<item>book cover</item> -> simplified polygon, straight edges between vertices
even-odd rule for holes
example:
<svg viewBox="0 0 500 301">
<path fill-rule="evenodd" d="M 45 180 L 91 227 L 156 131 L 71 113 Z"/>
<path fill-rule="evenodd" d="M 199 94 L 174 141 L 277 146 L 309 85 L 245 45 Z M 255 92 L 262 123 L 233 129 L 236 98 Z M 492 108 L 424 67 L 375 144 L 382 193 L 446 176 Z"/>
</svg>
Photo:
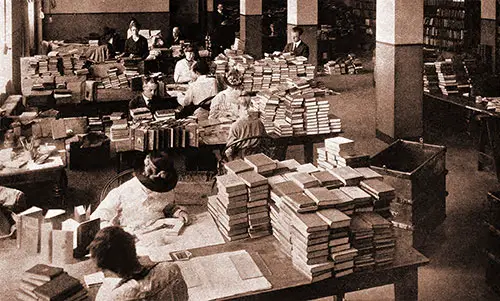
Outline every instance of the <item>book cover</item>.
<svg viewBox="0 0 500 301">
<path fill-rule="evenodd" d="M 33 291 L 41 300 L 60 301 L 65 300 L 69 297 L 83 289 L 83 287 L 79 280 L 71 276 L 66 273 L 61 274 L 50 281 L 38 287 Z"/>
<path fill-rule="evenodd" d="M 49 281 L 59 275 L 63 273 L 63 269 L 59 267 L 56 267 L 45 264 L 38 264 L 25 271 L 25 275 L 31 278 L 45 281 Z"/>
</svg>

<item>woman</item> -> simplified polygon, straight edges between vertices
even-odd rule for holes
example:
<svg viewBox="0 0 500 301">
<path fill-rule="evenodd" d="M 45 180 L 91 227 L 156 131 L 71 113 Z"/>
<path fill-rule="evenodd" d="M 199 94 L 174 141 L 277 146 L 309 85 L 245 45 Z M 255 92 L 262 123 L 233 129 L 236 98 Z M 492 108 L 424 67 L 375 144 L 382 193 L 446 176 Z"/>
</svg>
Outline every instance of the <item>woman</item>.
<svg viewBox="0 0 500 301">
<path fill-rule="evenodd" d="M 139 25 L 138 21 L 134 18 L 131 18 L 130 23 L 129 21 L 129 26 L 127 30 L 127 39 L 131 37 L 132 35 L 131 27 L 134 26 L 139 26 Z"/>
<path fill-rule="evenodd" d="M 241 110 L 244 108 L 241 106 L 242 98 L 242 81 L 243 81 L 241 73 L 237 69 L 232 69 L 226 76 L 224 80 L 227 86 L 227 88 L 216 95 L 213 99 L 211 103 L 209 115 L 209 119 L 228 118 L 235 120 L 241 115 Z"/>
<path fill-rule="evenodd" d="M 122 57 L 138 58 L 145 59 L 149 54 L 148 44 L 147 39 L 139 34 L 139 30 L 140 28 L 138 24 L 136 25 L 132 25 L 130 29 L 132 34 L 131 37 L 126 40 L 125 45 L 124 54 L 123 52 Z"/>
<path fill-rule="evenodd" d="M 104 297 L 108 300 L 120 301 L 125 300 L 160 300 L 165 301 L 184 300 L 188 300 L 188 292 L 187 287 L 179 267 L 175 264 L 164 262 L 152 265 L 142 265 L 137 258 L 134 236 L 128 233 L 118 226 L 102 228 L 96 235 L 89 247 L 90 251 L 91 257 L 99 268 L 109 270 L 116 274 L 123 279 Z"/>
</svg>

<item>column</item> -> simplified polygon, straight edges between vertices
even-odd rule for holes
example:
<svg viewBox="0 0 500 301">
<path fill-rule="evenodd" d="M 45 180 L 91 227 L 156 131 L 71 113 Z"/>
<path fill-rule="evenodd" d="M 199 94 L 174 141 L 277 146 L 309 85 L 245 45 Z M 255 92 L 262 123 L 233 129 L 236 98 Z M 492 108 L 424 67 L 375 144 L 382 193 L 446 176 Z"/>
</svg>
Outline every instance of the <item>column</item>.
<svg viewBox="0 0 500 301">
<path fill-rule="evenodd" d="M 417 138 L 422 136 L 423 130 L 422 112 L 423 108 L 423 81 L 422 77 L 423 61 L 422 47 L 423 39 L 423 10 L 424 0 L 378 0 L 376 10 L 377 21 L 376 32 L 376 68 L 375 72 L 377 109 L 376 114 L 376 134 L 378 138 L 388 143 L 399 138 Z"/>
<path fill-rule="evenodd" d="M 291 43 L 291 32 L 293 27 L 298 26 L 302 28 L 304 32 L 301 38 L 309 47 L 310 53 L 309 62 L 316 65 L 318 61 L 317 57 L 318 47 L 317 35 L 318 23 L 318 0 L 287 0 L 287 41 Z"/>
<path fill-rule="evenodd" d="M 250 55 L 257 59 L 263 58 L 262 57 L 263 52 L 262 47 L 262 0 L 240 0 L 240 38 L 245 46 L 245 52 Z"/>
<path fill-rule="evenodd" d="M 481 0 L 481 39 L 480 43 L 491 47 L 492 62 L 490 62 L 492 67 L 492 72 L 496 72 L 496 55 L 496 0 Z"/>
</svg>

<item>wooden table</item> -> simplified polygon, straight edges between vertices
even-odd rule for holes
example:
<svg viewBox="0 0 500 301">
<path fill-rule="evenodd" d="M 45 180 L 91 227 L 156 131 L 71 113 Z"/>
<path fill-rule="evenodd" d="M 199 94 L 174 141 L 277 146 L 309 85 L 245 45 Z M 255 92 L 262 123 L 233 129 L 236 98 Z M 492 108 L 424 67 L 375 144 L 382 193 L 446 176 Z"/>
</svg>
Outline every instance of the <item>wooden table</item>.
<svg viewBox="0 0 500 301">
<path fill-rule="evenodd" d="M 427 108 L 431 107 L 433 102 L 438 102 L 455 106 L 469 111 L 478 115 L 478 117 L 481 123 L 479 142 L 477 147 L 479 152 L 478 165 L 478 170 L 482 170 L 484 167 L 482 161 L 487 144 L 491 148 L 493 155 L 493 159 L 496 171 L 497 178 L 500 182 L 500 113 L 486 110 L 486 105 L 475 103 L 475 99 L 470 97 L 456 96 L 450 96 L 425 93 L 424 96 L 424 116 L 432 112 L 425 112 Z"/>
</svg>

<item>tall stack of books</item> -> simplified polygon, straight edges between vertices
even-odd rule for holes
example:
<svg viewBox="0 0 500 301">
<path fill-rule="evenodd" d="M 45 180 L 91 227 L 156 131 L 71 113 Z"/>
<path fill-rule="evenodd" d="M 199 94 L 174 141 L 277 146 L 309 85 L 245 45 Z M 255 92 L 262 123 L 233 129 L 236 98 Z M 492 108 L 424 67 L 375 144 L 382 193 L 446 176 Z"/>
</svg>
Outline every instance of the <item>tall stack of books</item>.
<svg viewBox="0 0 500 301">
<path fill-rule="evenodd" d="M 272 133 L 273 132 L 282 137 L 289 137 L 294 135 L 294 133 L 292 125 L 284 120 L 275 120 L 273 124 L 274 128 L 272 131 L 268 131 L 268 133 Z"/>
<path fill-rule="evenodd" d="M 374 250 L 375 268 L 383 267 L 389 265 L 393 262 L 395 249 L 395 238 L 392 223 L 388 221 L 376 213 L 370 212 L 366 213 L 363 213 L 359 216 L 366 222 L 371 225 L 374 233 L 373 241 L 374 246 Z"/>
<path fill-rule="evenodd" d="M 358 254 L 354 259 L 354 271 L 356 272 L 369 271 L 373 270 L 375 265 L 375 261 L 373 257 L 373 252 L 374 248 L 373 243 L 374 232 L 371 225 L 364 221 L 359 214 L 351 217 L 350 232 L 350 240 L 353 247 L 358 250 Z"/>
<path fill-rule="evenodd" d="M 120 82 L 118 78 L 118 69 L 116 68 L 110 68 L 107 72 L 111 86 L 111 88 L 120 88 Z"/>
<path fill-rule="evenodd" d="M 436 71 L 438 76 L 439 82 L 439 87 L 444 95 L 451 95 L 459 93 L 458 88 L 455 72 L 453 68 L 453 64 L 450 59 L 442 62 L 435 62 L 436 67 Z"/>
<path fill-rule="evenodd" d="M 304 126 L 307 134 L 310 135 L 318 134 L 319 129 L 318 128 L 318 115 L 319 107 L 315 97 L 309 97 L 304 99 L 304 104 L 305 108 L 304 117 L 305 122 Z"/>
<path fill-rule="evenodd" d="M 369 166 L 369 155 L 363 154 L 357 154 L 354 148 L 354 141 L 350 139 L 342 137 L 336 137 L 332 138 L 325 139 L 325 148 L 327 152 L 327 158 L 330 158 L 329 161 L 332 162 L 334 157 L 335 159 L 336 166 L 341 167 L 349 166 L 354 167 L 364 167 Z"/>
<path fill-rule="evenodd" d="M 208 200 L 208 208 L 220 231 L 226 239 L 230 241 L 247 238 L 249 236 L 248 231 L 248 215 L 247 208 L 248 196 L 246 184 L 236 175 L 232 174 L 228 174 L 217 177 L 217 182 L 218 194 L 215 196 L 210 196 Z"/>
<path fill-rule="evenodd" d="M 62 57 L 62 62 L 63 72 L 65 75 L 72 74 L 73 72 L 73 59 L 71 55 L 69 54 L 64 54 Z"/>
<path fill-rule="evenodd" d="M 330 258 L 334 261 L 334 266 L 333 270 L 335 277 L 341 277 L 352 273 L 354 265 L 354 255 L 356 251 L 352 249 L 349 240 L 349 227 L 351 218 L 340 211 L 336 209 L 324 209 L 317 212 L 320 217 L 328 224 L 330 231 L 329 237 L 328 239 L 329 253 Z M 348 256 L 349 253 L 352 256 Z"/>
<path fill-rule="evenodd" d="M 423 76 L 423 80 L 424 92 L 431 93 L 435 93 L 440 92 L 438 75 L 436 71 L 436 66 L 434 62 L 425 62 L 424 65 Z"/>
<path fill-rule="evenodd" d="M 395 199 L 395 189 L 391 186 L 378 179 L 367 179 L 360 182 L 360 187 L 372 196 L 374 200 L 374 211 L 385 217 L 390 217 L 390 205 L 391 201 Z"/>
<path fill-rule="evenodd" d="M 59 57 L 55 56 L 49 56 L 48 65 L 48 71 L 51 72 L 56 73 L 54 72 L 59 72 L 58 69 Z"/>
<path fill-rule="evenodd" d="M 304 99 L 301 94 L 292 95 L 288 93 L 285 97 L 285 121 L 291 125 L 293 130 L 293 135 L 300 135 L 305 133 L 304 125 L 304 116 L 305 108 L 303 107 Z"/>
<path fill-rule="evenodd" d="M 273 123 L 279 103 L 279 99 L 277 95 L 275 95 L 269 90 L 265 90 L 258 93 L 257 96 L 259 99 L 259 110 L 261 113 L 261 119 L 265 127 L 267 133 L 271 133 L 274 129 L 274 123 Z"/>
<path fill-rule="evenodd" d="M 22 279 L 16 296 L 18 300 L 88 300 L 88 293 L 78 279 L 75 278 L 67 274 L 62 268 L 50 266 L 43 264 L 37 264 L 25 272 Z"/>
<path fill-rule="evenodd" d="M 256 238 L 272 234 L 271 233 L 271 226 L 270 222 L 268 201 L 269 197 L 269 189 L 268 180 L 254 170 L 242 172 L 237 174 L 243 182 L 247 185 L 248 195 L 247 212 L 248 210 L 248 222 L 249 226 L 248 231 L 251 238 Z"/>
<path fill-rule="evenodd" d="M 44 74 L 49 72 L 48 63 L 48 57 L 44 56 L 45 57 L 39 57 L 38 66 L 39 74 Z"/>
<path fill-rule="evenodd" d="M 262 153 L 257 153 L 259 154 L 248 155 L 250 156 L 245 156 L 244 161 L 251 166 L 252 166 L 255 171 L 260 174 L 264 176 L 267 176 L 272 175 L 277 166 L 277 163 L 273 160 L 264 154 Z"/>
<path fill-rule="evenodd" d="M 372 197 L 362 189 L 357 186 L 347 186 L 346 187 L 342 187 L 338 188 L 344 193 L 354 200 L 355 205 L 354 212 L 369 212 L 373 211 L 374 208 Z"/>
<path fill-rule="evenodd" d="M 336 163 L 335 159 L 333 159 L 333 163 L 328 161 L 328 153 L 325 148 L 326 147 L 318 147 L 317 150 L 317 163 L 319 167 L 321 167 L 326 170 L 335 168 L 336 167 Z"/>
<path fill-rule="evenodd" d="M 332 277 L 333 262 L 329 261 L 329 243 L 328 243 L 330 232 L 328 224 L 315 212 L 309 213 L 297 213 L 292 216 L 292 229 L 291 233 L 292 249 L 292 261 L 295 267 L 304 272 L 313 282 Z"/>
</svg>

